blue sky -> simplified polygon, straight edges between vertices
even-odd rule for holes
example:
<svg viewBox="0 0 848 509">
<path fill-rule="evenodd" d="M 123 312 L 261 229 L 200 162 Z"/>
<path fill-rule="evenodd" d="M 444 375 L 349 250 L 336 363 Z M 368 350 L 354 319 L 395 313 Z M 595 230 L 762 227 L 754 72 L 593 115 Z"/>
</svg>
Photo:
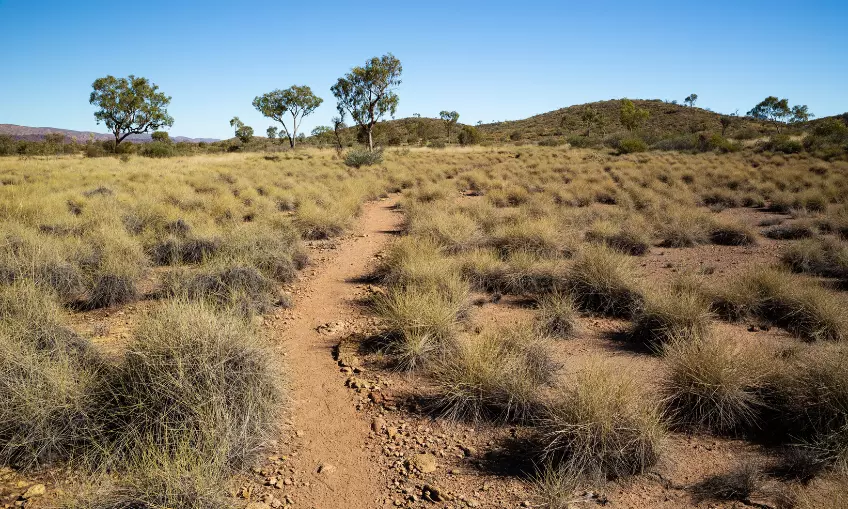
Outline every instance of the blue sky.
<svg viewBox="0 0 848 509">
<path fill-rule="evenodd" d="M 272 123 L 250 106 L 255 95 L 294 84 L 308 85 L 326 101 L 304 124 L 305 130 L 326 123 L 336 110 L 329 88 L 337 78 L 367 58 L 392 52 L 404 63 L 398 116 L 436 116 L 442 109 L 459 110 L 462 122 L 516 119 L 574 104 L 620 97 L 682 99 L 691 92 L 699 94 L 699 105 L 718 111 L 744 113 L 765 96 L 774 94 L 808 106 L 818 117 L 848 111 L 845 91 L 848 80 L 848 2 L 811 0 L 803 2 L 742 0 L 705 2 L 613 1 L 509 1 L 339 2 L 225 1 L 170 2 L 154 0 L 135 2 L 0 0 L 0 123 L 100 131 L 88 101 L 92 81 L 101 76 L 133 74 L 148 77 L 173 99 L 169 111 L 175 119 L 173 135 L 226 138 L 233 136 L 228 121 L 235 114 L 261 134 Z"/>
</svg>

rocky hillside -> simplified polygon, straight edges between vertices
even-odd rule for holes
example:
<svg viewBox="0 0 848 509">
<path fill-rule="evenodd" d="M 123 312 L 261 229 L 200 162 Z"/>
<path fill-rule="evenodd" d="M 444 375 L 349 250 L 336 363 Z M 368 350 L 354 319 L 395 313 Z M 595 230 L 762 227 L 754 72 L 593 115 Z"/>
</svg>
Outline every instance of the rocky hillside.
<svg viewBox="0 0 848 509">
<path fill-rule="evenodd" d="M 103 133 L 97 133 L 85 131 L 78 131 L 48 127 L 34 127 L 22 126 L 11 124 L 0 124 L 0 135 L 6 135 L 18 140 L 37 141 L 41 141 L 46 134 L 55 133 L 60 133 L 66 135 L 66 140 L 70 142 L 74 139 L 81 143 L 86 142 L 92 135 L 96 141 L 114 140 L 113 134 Z M 176 142 L 213 142 L 218 140 L 213 138 L 192 138 L 180 136 L 172 136 L 171 138 Z M 126 139 L 137 143 L 143 143 L 151 141 L 151 137 L 148 133 L 141 135 L 131 135 Z"/>
</svg>

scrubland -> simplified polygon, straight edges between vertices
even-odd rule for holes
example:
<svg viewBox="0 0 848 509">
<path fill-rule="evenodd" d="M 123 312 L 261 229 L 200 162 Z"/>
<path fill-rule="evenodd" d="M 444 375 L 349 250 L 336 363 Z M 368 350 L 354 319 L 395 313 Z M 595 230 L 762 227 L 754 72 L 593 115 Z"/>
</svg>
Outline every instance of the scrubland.
<svg viewBox="0 0 848 509">
<path fill-rule="evenodd" d="M 685 436 L 728 438 L 759 448 L 761 462 L 742 465 L 748 483 L 740 486 L 714 479 L 692 488 L 693 494 L 711 500 L 750 500 L 768 485 L 782 504 L 818 507 L 848 476 L 848 198 L 848 164 L 796 155 L 651 153 L 620 156 L 591 149 L 528 147 L 386 150 L 382 164 L 349 168 L 335 152 L 311 149 L 274 154 L 225 154 L 166 159 L 0 159 L 0 462 L 22 469 L 74 468 L 94 480 L 68 507 L 226 507 L 226 480 L 252 463 L 279 428 L 286 410 L 286 368 L 262 328 L 262 315 L 292 302 L 284 290 L 310 262 L 304 243 L 336 237 L 349 229 L 365 201 L 400 192 L 404 229 L 375 267 L 374 282 L 383 287 L 368 303 L 380 326 L 378 368 L 399 373 L 428 395 L 428 417 L 525 431 L 539 505 L 564 508 L 576 490 L 636 482 L 665 462 L 688 461 L 679 443 Z M 103 309 L 118 310 L 135 303 L 137 316 L 128 337 L 104 342 L 75 326 L 75 317 Z"/>
<path fill-rule="evenodd" d="M 747 464 L 754 486 L 744 493 L 691 489 L 704 499 L 745 501 L 761 496 L 764 485 L 779 484 L 779 505 L 806 500 L 805 483 L 817 476 L 844 478 L 848 459 L 845 338 L 848 331 L 845 192 L 848 165 L 764 154 L 687 155 L 667 153 L 618 157 L 591 151 L 514 148 L 452 153 L 453 160 L 469 159 L 458 168 L 447 168 L 404 192 L 405 236 L 393 245 L 376 274 L 387 291 L 375 297 L 374 311 L 384 319 L 385 350 L 394 360 L 385 365 L 407 373 L 427 392 L 434 416 L 527 429 L 532 453 L 541 505 L 563 508 L 576 490 L 627 482 L 666 463 L 688 461 L 678 447 L 682 437 L 691 435 L 734 439 L 760 447 L 761 456 Z"/>
</svg>

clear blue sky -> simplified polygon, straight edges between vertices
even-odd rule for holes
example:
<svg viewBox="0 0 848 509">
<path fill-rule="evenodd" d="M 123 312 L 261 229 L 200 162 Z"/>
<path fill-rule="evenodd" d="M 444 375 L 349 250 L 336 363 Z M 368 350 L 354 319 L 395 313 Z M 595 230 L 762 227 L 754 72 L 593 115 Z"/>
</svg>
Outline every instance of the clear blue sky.
<svg viewBox="0 0 848 509">
<path fill-rule="evenodd" d="M 338 77 L 367 58 L 391 51 L 404 63 L 398 116 L 436 116 L 441 109 L 459 110 L 462 122 L 516 119 L 574 104 L 622 97 L 682 100 L 690 92 L 699 94 L 699 105 L 723 112 L 745 111 L 769 94 L 789 98 L 790 102 L 808 104 L 812 112 L 823 117 L 848 110 L 845 91 L 848 80 L 848 4 L 845 0 L 668 2 L 650 1 L 399 1 L 389 2 L 185 1 L 75 2 L 43 0 L 0 0 L 0 123 L 100 131 L 88 101 L 91 83 L 100 76 L 133 74 L 148 77 L 172 98 L 173 135 L 226 138 L 233 136 L 227 121 L 236 114 L 262 134 L 271 123 L 250 106 L 255 95 L 294 84 L 309 85 L 325 102 L 304 124 L 306 130 L 329 121 L 336 108 L 329 89 Z"/>
</svg>

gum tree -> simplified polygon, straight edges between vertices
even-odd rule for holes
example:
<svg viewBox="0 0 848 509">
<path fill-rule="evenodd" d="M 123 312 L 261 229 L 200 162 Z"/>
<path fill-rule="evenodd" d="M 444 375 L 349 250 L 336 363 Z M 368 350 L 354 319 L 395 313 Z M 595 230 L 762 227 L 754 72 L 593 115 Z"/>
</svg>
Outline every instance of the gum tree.
<svg viewBox="0 0 848 509">
<path fill-rule="evenodd" d="M 454 111 L 440 111 L 440 118 L 443 122 L 445 126 L 448 142 L 452 141 L 451 140 L 451 135 L 453 127 L 456 125 L 460 116 L 458 112 Z"/>
<path fill-rule="evenodd" d="M 697 94 L 692 93 L 684 99 L 684 103 L 688 105 L 690 107 L 694 107 L 696 102 L 697 102 L 698 96 Z"/>
<path fill-rule="evenodd" d="M 331 87 L 331 91 L 338 101 L 337 108 L 341 116 L 348 112 L 351 117 L 367 134 L 369 151 L 373 151 L 373 127 L 387 113 L 394 116 L 399 101 L 398 96 L 394 93 L 394 89 L 401 84 L 402 65 L 400 61 L 390 53 L 379 57 L 373 57 L 362 67 L 357 66 L 344 76 L 338 79 L 337 83 Z"/>
<path fill-rule="evenodd" d="M 291 148 L 295 148 L 298 139 L 297 134 L 298 127 L 303 118 L 314 112 L 324 100 L 315 95 L 308 86 L 294 85 L 284 90 L 278 89 L 255 98 L 252 104 L 263 115 L 276 121 L 282 125 L 282 130 L 279 134 L 280 138 L 284 134 L 289 141 Z M 286 123 L 285 116 L 291 114 L 291 130 Z"/>
<path fill-rule="evenodd" d="M 95 80 L 92 86 L 93 90 L 90 96 L 90 104 L 99 108 L 94 114 L 97 124 L 104 122 L 115 138 L 115 148 L 131 134 L 141 134 L 172 126 L 175 120 L 166 112 L 172 98 L 158 91 L 158 86 L 152 83 L 146 78 L 130 75 L 126 78 L 119 78 L 110 75 Z"/>
<path fill-rule="evenodd" d="M 244 144 L 248 143 L 252 138 L 254 134 L 253 128 L 244 124 L 238 117 L 234 117 L 230 121 L 230 126 L 235 128 L 235 136 Z"/>
</svg>

